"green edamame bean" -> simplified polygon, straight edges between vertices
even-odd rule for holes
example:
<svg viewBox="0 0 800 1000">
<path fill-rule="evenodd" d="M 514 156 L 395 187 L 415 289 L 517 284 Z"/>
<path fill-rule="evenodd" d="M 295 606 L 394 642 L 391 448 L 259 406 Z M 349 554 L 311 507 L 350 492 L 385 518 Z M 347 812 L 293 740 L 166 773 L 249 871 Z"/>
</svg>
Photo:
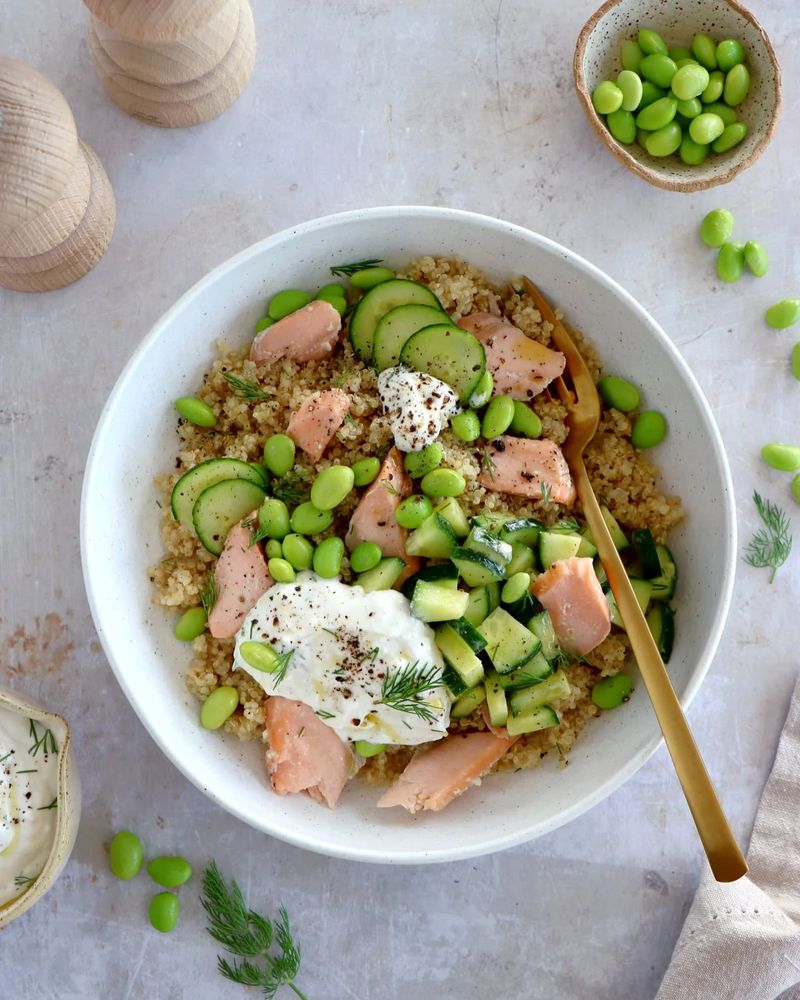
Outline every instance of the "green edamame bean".
<svg viewBox="0 0 800 1000">
<path fill-rule="evenodd" d="M 654 103 L 655 101 L 667 96 L 667 92 L 663 89 L 654 85 L 649 81 L 644 81 L 642 85 L 642 95 L 637 110 L 640 111 Z"/>
<path fill-rule="evenodd" d="M 276 539 L 270 539 L 266 541 L 265 548 L 265 552 L 268 559 L 273 558 L 279 558 L 283 556 L 283 549 L 280 541 Z"/>
<path fill-rule="evenodd" d="M 703 112 L 703 106 L 699 98 L 695 97 L 687 100 L 679 100 L 677 107 L 677 114 L 683 116 L 685 119 L 690 120 L 696 117 Z"/>
<path fill-rule="evenodd" d="M 255 330 L 256 333 L 259 333 L 271 326 L 275 322 L 272 318 L 266 315 L 256 323 Z"/>
<path fill-rule="evenodd" d="M 623 413 L 628 413 L 638 408 L 640 404 L 640 395 L 637 387 L 625 379 L 615 376 L 603 376 L 596 387 L 603 401 L 606 405 L 614 408 Z"/>
<path fill-rule="evenodd" d="M 716 102 L 722 97 L 724 86 L 725 74 L 719 70 L 714 70 L 709 75 L 709 81 L 706 87 L 700 96 L 703 103 L 708 104 Z"/>
<path fill-rule="evenodd" d="M 241 643 L 238 650 L 239 654 L 250 667 L 262 672 L 272 673 L 276 671 L 280 657 L 275 648 L 268 643 L 250 640 Z"/>
<path fill-rule="evenodd" d="M 444 497 L 458 497 L 463 493 L 466 487 L 466 481 L 463 475 L 451 469 L 435 469 L 424 476 L 421 482 L 421 488 L 427 496 Z"/>
<path fill-rule="evenodd" d="M 650 133 L 643 129 L 637 129 L 637 142 L 642 149 L 646 149 L 646 140 Z"/>
<path fill-rule="evenodd" d="M 634 117 L 630 111 L 619 109 L 606 116 L 606 122 L 610 132 L 617 141 L 623 144 L 628 145 L 634 142 L 636 137 L 636 127 Z"/>
<path fill-rule="evenodd" d="M 676 67 L 679 69 L 685 66 L 690 65 L 698 66 L 700 65 L 694 58 L 688 57 L 690 58 L 684 58 L 676 61 Z"/>
<path fill-rule="evenodd" d="M 703 66 L 688 64 L 676 70 L 671 80 L 670 86 L 673 93 L 680 101 L 686 101 L 697 97 L 704 92 L 709 82 L 709 73 Z"/>
<path fill-rule="evenodd" d="M 278 321 L 304 307 L 310 303 L 311 297 L 304 291 L 296 289 L 288 289 L 278 293 L 269 301 L 268 314 L 274 321 Z"/>
<path fill-rule="evenodd" d="M 239 703 L 239 693 L 237 688 L 227 685 L 223 685 L 213 690 L 203 703 L 200 713 L 200 722 L 204 729 L 215 730 L 220 728 L 228 718 L 232 715 Z"/>
<path fill-rule="evenodd" d="M 273 580 L 277 583 L 290 583 L 294 582 L 296 578 L 296 574 L 295 570 L 289 561 L 284 558 L 277 557 L 268 560 L 267 564 L 269 573 Z"/>
<path fill-rule="evenodd" d="M 350 492 L 354 485 L 354 473 L 350 467 L 341 465 L 333 465 L 320 472 L 312 484 L 310 494 L 311 501 L 318 510 L 325 511 L 332 510 L 340 504 Z"/>
<path fill-rule="evenodd" d="M 290 533 L 283 539 L 282 548 L 282 557 L 289 562 L 293 569 L 297 571 L 308 570 L 312 566 L 314 546 L 306 538 L 298 534 Z"/>
<path fill-rule="evenodd" d="M 295 508 L 290 517 L 290 525 L 293 532 L 303 535 L 316 535 L 326 530 L 333 522 L 333 513 L 329 510 L 320 510 L 308 500 Z"/>
<path fill-rule="evenodd" d="M 395 277 L 395 272 L 385 267 L 380 267 L 376 266 L 363 269 L 352 274 L 350 280 L 353 286 L 362 290 L 366 290 Z"/>
<path fill-rule="evenodd" d="M 744 265 L 744 246 L 740 243 L 731 241 L 720 247 L 717 259 L 717 273 L 719 278 L 728 283 L 735 283 L 742 277 Z"/>
<path fill-rule="evenodd" d="M 723 99 L 728 106 L 737 107 L 746 97 L 750 88 L 750 74 L 745 64 L 737 64 L 726 74 L 723 92 Z"/>
<path fill-rule="evenodd" d="M 324 296 L 339 296 L 345 299 L 346 295 L 344 287 L 340 283 L 333 282 L 322 286 L 317 293 L 317 298 Z"/>
<path fill-rule="evenodd" d="M 767 272 L 768 268 L 768 260 L 766 252 L 760 243 L 751 240 L 744 244 L 744 261 L 751 273 L 758 277 L 764 276 Z"/>
<path fill-rule="evenodd" d="M 350 556 L 350 564 L 353 571 L 357 573 L 365 572 L 374 568 L 381 561 L 382 555 L 380 547 L 374 542 L 365 541 L 356 546 Z"/>
<path fill-rule="evenodd" d="M 456 414 L 451 418 L 450 423 L 451 430 L 459 440 L 469 443 L 477 439 L 480 435 L 481 426 L 479 417 L 474 410 L 468 409 Z"/>
<path fill-rule="evenodd" d="M 667 427 L 667 422 L 664 416 L 658 411 L 644 411 L 635 418 L 631 436 L 631 442 L 637 449 L 647 449 L 659 445 L 666 435 Z"/>
<path fill-rule="evenodd" d="M 188 882 L 192 875 L 192 867 L 187 860 L 179 856 L 165 856 L 152 859 L 147 865 L 148 874 L 157 884 L 167 888 L 175 888 Z"/>
<path fill-rule="evenodd" d="M 149 920 L 154 929 L 162 933 L 169 933 L 175 928 L 179 915 L 179 903 L 178 898 L 174 893 L 166 891 L 155 895 L 151 901 L 148 912 Z"/>
<path fill-rule="evenodd" d="M 668 48 L 662 37 L 655 31 L 651 29 L 643 29 L 638 32 L 637 38 L 638 44 L 643 53 L 648 54 L 660 54 L 667 55 Z"/>
<path fill-rule="evenodd" d="M 705 106 L 706 112 L 715 114 L 720 117 L 725 125 L 734 124 L 737 120 L 737 115 L 736 110 L 721 102 L 714 102 Z"/>
<path fill-rule="evenodd" d="M 791 370 L 793 375 L 796 380 L 800 381 L 800 341 L 793 346 L 791 357 Z"/>
<path fill-rule="evenodd" d="M 258 516 L 259 530 L 262 535 L 268 538 L 282 540 L 290 531 L 290 518 L 287 506 L 283 501 L 277 498 L 266 498 L 259 509 Z"/>
<path fill-rule="evenodd" d="M 420 495 L 412 495 L 401 502 L 395 512 L 395 519 L 400 526 L 412 530 L 418 528 L 430 515 L 433 511 L 433 506 L 428 497 Z"/>
<path fill-rule="evenodd" d="M 800 473 L 793 478 L 790 488 L 792 495 L 797 503 L 800 504 Z"/>
<path fill-rule="evenodd" d="M 708 70 L 713 70 L 717 68 L 716 49 L 716 44 L 711 37 L 705 34 L 698 34 L 693 39 L 691 48 L 694 56 L 700 64 Z"/>
<path fill-rule="evenodd" d="M 509 396 L 496 396 L 489 403 L 485 411 L 481 425 L 481 433 L 484 438 L 491 440 L 496 438 L 503 434 L 510 426 L 514 416 L 514 400 Z"/>
<path fill-rule="evenodd" d="M 215 413 L 207 403 L 195 397 L 181 397 L 175 401 L 175 408 L 181 417 L 191 423 L 204 428 L 215 427 L 217 419 Z"/>
<path fill-rule="evenodd" d="M 726 39 L 717 44 L 716 51 L 716 57 L 718 66 L 722 71 L 726 72 L 733 68 L 737 64 L 744 62 L 745 56 L 744 48 L 738 40 L 732 39 Z"/>
<path fill-rule="evenodd" d="M 699 232 L 702 240 L 708 247 L 719 248 L 729 239 L 732 234 L 734 226 L 734 218 L 731 212 L 725 209 L 716 209 L 707 213 L 701 223 Z"/>
<path fill-rule="evenodd" d="M 130 831 L 119 831 L 114 836 L 109 845 L 109 860 L 111 871 L 120 880 L 130 880 L 137 875 L 141 867 L 143 859 L 143 853 L 141 843 L 138 837 Z"/>
<path fill-rule="evenodd" d="M 276 476 L 282 476 L 287 474 L 294 466 L 296 451 L 295 443 L 292 438 L 285 434 L 273 434 L 265 442 L 263 450 L 264 465 Z"/>
<path fill-rule="evenodd" d="M 531 578 L 529 573 L 521 571 L 514 574 L 507 580 L 503 586 L 501 593 L 501 599 L 504 604 L 512 604 L 523 598 L 528 591 L 530 586 Z"/>
<path fill-rule="evenodd" d="M 643 78 L 658 86 L 665 88 L 669 87 L 677 70 L 676 64 L 665 54 L 654 54 L 645 56 L 640 67 L 640 73 Z"/>
<path fill-rule="evenodd" d="M 677 111 L 677 100 L 672 94 L 655 101 L 639 111 L 635 120 L 637 127 L 650 131 L 656 131 L 664 127 L 672 121 Z"/>
<path fill-rule="evenodd" d="M 783 444 L 772 443 L 764 446 L 761 450 L 761 457 L 768 466 L 779 471 L 792 472 L 800 468 L 800 447 Z"/>
<path fill-rule="evenodd" d="M 354 478 L 354 485 L 357 487 L 362 487 L 372 483 L 379 473 L 380 469 L 380 460 L 376 457 L 368 457 L 357 461 L 351 466 Z"/>
<path fill-rule="evenodd" d="M 708 154 L 709 147 L 695 143 L 687 132 L 684 134 L 679 151 L 680 160 L 688 165 L 698 165 L 705 161 Z"/>
<path fill-rule="evenodd" d="M 679 60 L 692 59 L 692 54 L 689 48 L 682 46 L 671 46 L 668 51 L 669 56 L 677 63 Z"/>
<path fill-rule="evenodd" d="M 633 686 L 630 677 L 625 674 L 618 674 L 614 676 L 603 678 L 595 684 L 592 690 L 592 699 L 595 705 L 604 710 L 611 710 L 622 704 L 630 694 Z"/>
<path fill-rule="evenodd" d="M 637 41 L 633 40 L 626 40 L 622 42 L 621 51 L 621 64 L 625 70 L 638 73 L 641 61 L 644 55 Z"/>
<path fill-rule="evenodd" d="M 494 386 L 493 377 L 490 371 L 486 368 L 469 400 L 470 407 L 479 408 L 485 405 L 492 396 Z"/>
<path fill-rule="evenodd" d="M 699 144 L 704 145 L 710 144 L 721 135 L 725 127 L 724 123 L 718 115 L 705 111 L 690 122 L 689 127 L 689 133 L 693 140 Z"/>
<path fill-rule="evenodd" d="M 202 634 L 205 629 L 207 618 L 206 611 L 201 607 L 196 607 L 188 610 L 183 614 L 174 627 L 174 634 L 177 639 L 186 642 L 190 642 Z"/>
<path fill-rule="evenodd" d="M 345 549 L 344 542 L 339 537 L 329 537 L 320 542 L 314 551 L 312 564 L 315 573 L 325 579 L 333 579 L 339 575 Z"/>
<path fill-rule="evenodd" d="M 740 143 L 746 137 L 748 130 L 746 125 L 740 121 L 726 126 L 721 134 L 712 144 L 712 149 L 718 153 L 723 153 L 728 151 Z"/>
<path fill-rule="evenodd" d="M 606 80 L 597 85 L 593 91 L 591 97 L 592 103 L 596 111 L 600 114 L 608 114 L 620 108 L 623 100 L 623 93 L 620 88 L 610 81 Z"/>
<path fill-rule="evenodd" d="M 386 749 L 386 745 L 374 743 L 364 740 L 359 740 L 354 743 L 355 752 L 363 758 L 368 758 L 380 754 Z"/>
<path fill-rule="evenodd" d="M 678 121 L 673 121 L 660 129 L 650 133 L 645 142 L 646 151 L 655 157 L 662 157 L 670 155 L 678 149 L 681 143 L 683 134 Z"/>
<path fill-rule="evenodd" d="M 621 110 L 630 112 L 636 110 L 642 97 L 642 81 L 638 73 L 630 70 L 623 69 L 617 77 L 616 84 L 623 94 L 623 98 L 621 106 Z"/>
<path fill-rule="evenodd" d="M 542 421 L 532 408 L 518 400 L 514 400 L 514 415 L 509 429 L 514 433 L 531 438 L 537 438 L 541 436 L 542 430 Z"/>
<path fill-rule="evenodd" d="M 774 329 L 785 329 L 793 325 L 800 320 L 800 299 L 784 299 L 770 306 L 766 312 L 765 317 L 767 324 Z"/>
<path fill-rule="evenodd" d="M 439 466 L 443 458 L 443 452 L 441 446 L 435 442 L 420 451 L 406 454 L 404 458 L 404 468 L 411 478 L 420 478 Z"/>
<path fill-rule="evenodd" d="M 325 301 L 332 305 L 342 316 L 347 309 L 347 302 L 344 290 L 340 285 L 334 283 L 324 286 L 316 293 L 315 300 Z"/>
</svg>

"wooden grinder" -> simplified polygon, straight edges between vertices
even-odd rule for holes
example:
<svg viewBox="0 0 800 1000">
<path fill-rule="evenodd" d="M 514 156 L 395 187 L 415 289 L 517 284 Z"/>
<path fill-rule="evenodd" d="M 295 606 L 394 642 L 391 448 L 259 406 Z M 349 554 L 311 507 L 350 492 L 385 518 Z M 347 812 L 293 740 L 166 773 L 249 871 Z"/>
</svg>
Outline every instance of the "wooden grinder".
<svg viewBox="0 0 800 1000">
<path fill-rule="evenodd" d="M 45 291 L 66 286 L 88 272 L 106 251 L 115 222 L 115 202 L 110 182 L 95 152 L 78 138 L 72 113 L 63 96 L 46 77 L 24 63 L 0 56 L 0 286 L 23 291 Z"/>
<path fill-rule="evenodd" d="M 238 98 L 250 78 L 255 58 L 255 33 L 250 0 L 83 0 L 89 10 L 88 43 L 94 67 L 106 92 L 122 110 L 151 125 L 174 128 L 199 124 L 218 116 Z"/>
</svg>

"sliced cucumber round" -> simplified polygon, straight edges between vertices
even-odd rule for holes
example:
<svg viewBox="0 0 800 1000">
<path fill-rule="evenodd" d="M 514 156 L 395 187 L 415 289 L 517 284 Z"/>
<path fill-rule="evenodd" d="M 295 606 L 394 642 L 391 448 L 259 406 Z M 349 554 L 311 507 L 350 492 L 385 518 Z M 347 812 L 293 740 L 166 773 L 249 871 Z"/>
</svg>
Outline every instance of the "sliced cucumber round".
<svg viewBox="0 0 800 1000">
<path fill-rule="evenodd" d="M 401 350 L 400 362 L 415 370 L 425 372 L 438 378 L 454 389 L 462 402 L 467 402 L 481 379 L 486 368 L 485 352 L 482 344 L 470 333 L 452 324 L 437 324 L 419 330 L 408 339 Z"/>
<path fill-rule="evenodd" d="M 369 365 L 372 361 L 375 331 L 380 320 L 390 311 L 398 306 L 415 304 L 431 306 L 442 312 L 441 304 L 431 290 L 422 284 L 405 279 L 393 279 L 382 283 L 369 290 L 358 303 L 351 317 L 349 327 L 349 336 L 352 347 L 358 357 Z"/>
<path fill-rule="evenodd" d="M 220 554 L 229 530 L 247 515 L 260 507 L 266 496 L 265 490 L 262 486 L 244 479 L 228 479 L 213 484 L 203 491 L 195 502 L 192 514 L 193 524 L 199 539 L 206 549 L 216 555 Z"/>
<path fill-rule="evenodd" d="M 193 527 L 192 511 L 196 501 L 200 494 L 209 487 L 224 480 L 242 479 L 265 488 L 267 484 L 264 475 L 248 462 L 231 458 L 218 458 L 202 462 L 188 470 L 176 483 L 171 494 L 171 507 L 173 515 L 180 523 L 188 527 Z"/>
<path fill-rule="evenodd" d="M 412 334 L 430 325 L 449 321 L 447 315 L 437 306 L 412 304 L 395 307 L 380 319 L 375 330 L 373 348 L 373 365 L 379 371 L 398 365 L 402 347 Z"/>
</svg>

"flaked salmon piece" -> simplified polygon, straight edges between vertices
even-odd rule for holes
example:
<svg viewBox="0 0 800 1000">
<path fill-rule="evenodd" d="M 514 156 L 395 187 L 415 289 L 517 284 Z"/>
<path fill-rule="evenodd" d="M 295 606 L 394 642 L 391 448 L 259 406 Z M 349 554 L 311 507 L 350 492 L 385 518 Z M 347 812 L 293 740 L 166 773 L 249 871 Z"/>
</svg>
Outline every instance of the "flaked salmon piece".
<svg viewBox="0 0 800 1000">
<path fill-rule="evenodd" d="M 554 442 L 545 439 L 539 440 L 513 437 L 504 435 L 487 445 L 487 458 L 478 477 L 481 484 L 490 490 L 537 499 L 545 498 L 560 504 L 571 505 L 576 500 L 576 492 L 569 468 L 560 447 Z"/>
<path fill-rule="evenodd" d="M 471 785 L 478 782 L 513 745 L 517 738 L 499 738 L 487 732 L 452 734 L 430 748 L 416 754 L 396 781 L 377 802 L 379 807 L 402 806 L 413 814 L 421 810 L 439 811 Z"/>
<path fill-rule="evenodd" d="M 408 531 L 396 522 L 395 513 L 402 500 L 411 494 L 413 485 L 405 470 L 401 453 L 394 446 L 386 455 L 378 476 L 364 493 L 351 518 L 345 540 L 347 547 L 352 551 L 360 542 L 368 541 L 377 544 L 384 556 L 399 556 L 409 562 L 410 557 L 406 556 L 405 549 Z"/>
<path fill-rule="evenodd" d="M 292 415 L 287 428 L 287 433 L 299 447 L 316 461 L 320 459 L 331 439 L 342 424 L 350 404 L 350 396 L 340 389 L 334 388 L 329 390 L 317 391 L 309 395 Z"/>
<path fill-rule="evenodd" d="M 508 733 L 505 726 L 493 726 L 491 722 L 488 708 L 485 702 L 481 704 L 480 709 L 481 714 L 487 728 L 494 736 L 505 739 L 509 739 Z"/>
<path fill-rule="evenodd" d="M 549 613 L 560 645 L 565 651 L 581 655 L 588 653 L 607 637 L 610 631 L 610 612 L 609 605 L 593 567 L 592 558 L 572 557 L 554 563 L 533 582 L 532 593 Z"/>
<path fill-rule="evenodd" d="M 415 556 L 405 555 L 401 557 L 405 560 L 406 566 L 391 589 L 399 590 L 406 581 L 417 572 L 422 566 L 422 560 Z"/>
<path fill-rule="evenodd" d="M 490 312 L 469 314 L 457 322 L 459 326 L 476 336 L 485 348 L 487 366 L 493 376 L 495 392 L 520 400 L 529 400 L 540 393 L 556 378 L 563 374 L 566 364 L 566 359 L 563 353 L 551 349 L 530 338 L 507 320 Z"/>
<path fill-rule="evenodd" d="M 252 343 L 250 357 L 256 364 L 287 358 L 300 362 L 305 362 L 324 359 L 330 354 L 337 342 L 341 326 L 341 318 L 337 310 L 328 302 L 317 300 L 285 317 L 259 333 Z"/>
<path fill-rule="evenodd" d="M 266 727 L 270 748 L 266 754 L 266 765 L 274 791 L 282 795 L 306 791 L 312 798 L 334 809 L 345 784 L 358 768 L 358 760 L 348 745 L 305 703 L 271 695 L 266 703 Z"/>
<path fill-rule="evenodd" d="M 214 570 L 214 578 L 217 596 L 208 619 L 209 632 L 216 638 L 229 638 L 235 636 L 247 615 L 259 599 L 273 584 L 264 554 L 258 541 L 251 545 L 251 529 L 248 522 L 258 515 L 253 514 L 229 530 Z"/>
</svg>

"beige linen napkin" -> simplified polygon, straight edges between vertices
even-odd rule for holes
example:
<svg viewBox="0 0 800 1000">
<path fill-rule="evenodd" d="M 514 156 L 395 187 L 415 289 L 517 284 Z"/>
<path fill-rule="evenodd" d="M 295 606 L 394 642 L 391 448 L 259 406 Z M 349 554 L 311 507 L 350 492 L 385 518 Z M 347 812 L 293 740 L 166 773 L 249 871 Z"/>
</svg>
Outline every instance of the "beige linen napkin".
<svg viewBox="0 0 800 1000">
<path fill-rule="evenodd" d="M 732 884 L 716 883 L 707 867 L 655 1000 L 773 1000 L 786 991 L 783 999 L 800 997 L 800 813 L 800 683 L 798 679 L 772 770 L 758 809 L 748 855 L 749 875 Z"/>
</svg>

